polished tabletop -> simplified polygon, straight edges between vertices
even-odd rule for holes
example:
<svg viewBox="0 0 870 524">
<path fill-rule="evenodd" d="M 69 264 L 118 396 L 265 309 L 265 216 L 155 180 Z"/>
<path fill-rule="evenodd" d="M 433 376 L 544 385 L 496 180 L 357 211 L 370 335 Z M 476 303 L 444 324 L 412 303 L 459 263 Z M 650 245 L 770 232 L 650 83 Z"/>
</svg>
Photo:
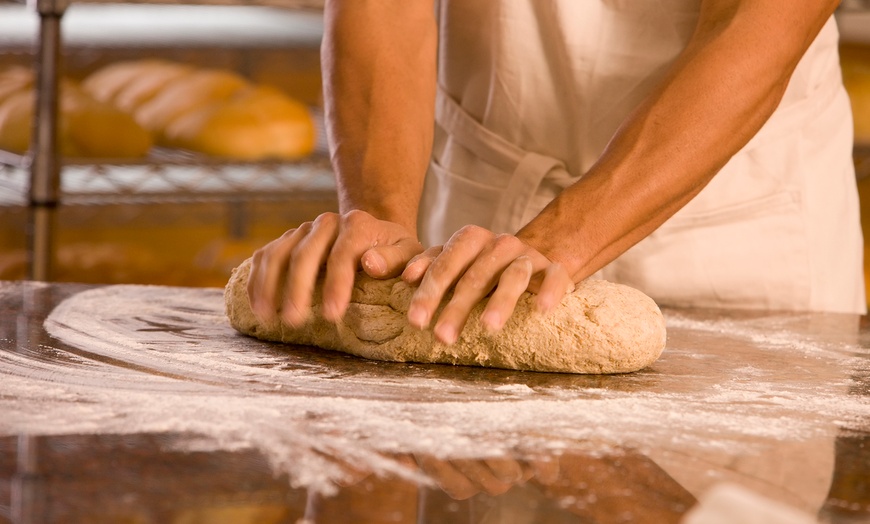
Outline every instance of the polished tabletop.
<svg viewBox="0 0 870 524">
<path fill-rule="evenodd" d="M 265 343 L 236 334 L 225 321 L 221 289 L 0 282 L 0 522 L 122 522 L 126 523 L 277 522 L 530 522 L 819 522 L 870 523 L 870 318 L 851 315 L 667 309 L 668 344 L 659 362 L 634 374 L 605 376 L 523 372 L 469 367 L 375 362 L 313 348 Z"/>
</svg>

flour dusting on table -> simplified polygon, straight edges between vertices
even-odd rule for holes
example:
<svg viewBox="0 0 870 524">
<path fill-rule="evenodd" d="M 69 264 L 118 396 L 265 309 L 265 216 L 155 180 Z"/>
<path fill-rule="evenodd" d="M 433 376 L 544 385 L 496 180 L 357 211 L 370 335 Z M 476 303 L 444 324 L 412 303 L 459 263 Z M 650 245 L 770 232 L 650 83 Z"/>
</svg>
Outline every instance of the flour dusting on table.
<svg viewBox="0 0 870 524">
<path fill-rule="evenodd" d="M 868 371 L 866 351 L 855 340 L 814 340 L 785 321 L 699 320 L 668 314 L 669 344 L 663 358 L 650 369 L 633 375 L 594 377 L 371 362 L 329 352 L 265 343 L 236 334 L 225 321 L 221 290 L 130 286 L 111 286 L 78 293 L 59 305 L 45 322 L 45 328 L 59 343 L 54 347 L 35 348 L 32 354 L 1 351 L 0 434 L 190 432 L 192 449 L 254 447 L 264 452 L 276 470 L 287 472 L 296 484 L 326 491 L 346 474 L 335 458 L 358 469 L 381 474 L 409 474 L 389 457 L 390 453 L 420 453 L 442 458 L 481 458 L 506 454 L 525 456 L 568 449 L 670 449 L 684 453 L 719 449 L 750 454 L 775 442 L 826 439 L 870 416 L 870 402 L 849 392 L 856 373 Z M 727 346 L 729 358 L 696 344 L 699 339 Z"/>
</svg>

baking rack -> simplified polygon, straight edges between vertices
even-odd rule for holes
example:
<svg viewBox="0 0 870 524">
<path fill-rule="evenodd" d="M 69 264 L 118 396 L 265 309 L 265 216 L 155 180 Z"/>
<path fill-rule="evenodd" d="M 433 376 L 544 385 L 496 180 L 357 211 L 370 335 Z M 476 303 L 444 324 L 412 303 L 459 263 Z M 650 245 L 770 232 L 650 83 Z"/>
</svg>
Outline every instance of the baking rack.
<svg viewBox="0 0 870 524">
<path fill-rule="evenodd" d="M 36 103 L 31 151 L 27 156 L 0 151 L 0 205 L 27 205 L 28 278 L 42 281 L 52 280 L 57 209 L 62 200 L 65 205 L 166 202 L 175 203 L 216 200 L 237 202 L 240 198 L 277 200 L 290 194 L 321 198 L 334 194 L 334 184 L 323 142 L 313 156 L 296 162 L 228 162 L 189 152 L 154 148 L 147 158 L 140 160 L 95 159 L 83 160 L 60 158 L 58 138 L 58 98 L 61 49 L 61 20 L 72 0 L 15 0 L 35 10 L 39 17 L 39 33 L 36 57 Z M 84 4 L 128 3 L 132 4 L 224 6 L 240 5 L 302 10 L 322 10 L 324 0 L 153 0 L 118 2 L 91 0 L 73 0 Z"/>
<path fill-rule="evenodd" d="M 0 205 L 26 205 L 28 209 L 28 277 L 35 280 L 51 280 L 56 216 L 61 199 L 65 205 L 166 202 L 179 203 L 204 200 L 279 199 L 291 194 L 327 198 L 334 195 L 334 183 L 323 143 L 314 157 L 298 162 L 281 162 L 229 163 L 193 153 L 155 148 L 146 159 L 133 161 L 108 159 L 92 160 L 61 159 L 57 140 L 59 67 L 61 47 L 61 20 L 70 3 L 93 4 L 125 3 L 130 4 L 223 6 L 240 5 L 318 11 L 323 9 L 323 0 L 132 0 L 126 1 L 80 0 L 0 0 L 0 3 L 25 3 L 39 14 L 39 33 L 37 55 L 37 101 L 31 153 L 25 156 L 0 151 Z M 858 144 L 853 150 L 858 178 L 870 177 L 870 144 Z M 860 10 L 867 8 L 868 0 L 853 0 L 843 7 Z M 64 176 L 59 175 L 63 166 Z"/>
</svg>

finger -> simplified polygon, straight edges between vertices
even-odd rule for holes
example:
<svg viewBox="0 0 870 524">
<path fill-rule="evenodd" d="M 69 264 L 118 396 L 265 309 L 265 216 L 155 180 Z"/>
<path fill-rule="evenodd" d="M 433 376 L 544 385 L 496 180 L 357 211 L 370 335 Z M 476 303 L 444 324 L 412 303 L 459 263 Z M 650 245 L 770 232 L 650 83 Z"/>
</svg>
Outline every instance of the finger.
<svg viewBox="0 0 870 524">
<path fill-rule="evenodd" d="M 433 331 L 436 337 L 445 344 L 453 344 L 458 338 L 464 326 L 471 311 L 493 288 L 497 274 L 502 268 L 498 267 L 492 267 L 488 264 L 475 263 L 469 268 L 456 285 L 453 295 L 441 312 Z"/>
<path fill-rule="evenodd" d="M 350 487 L 359 483 L 370 476 L 371 476 L 371 472 L 352 465 L 345 461 L 334 457 L 330 457 L 327 459 L 335 462 L 340 470 L 340 475 L 333 479 L 334 483 L 339 487 Z"/>
<path fill-rule="evenodd" d="M 552 485 L 559 479 L 560 473 L 560 467 L 558 459 L 555 457 L 547 457 L 545 458 L 532 460 L 528 463 L 533 473 L 535 480 L 542 485 Z"/>
<path fill-rule="evenodd" d="M 551 264 L 545 269 L 543 278 L 534 301 L 536 310 L 542 313 L 548 313 L 554 309 L 562 300 L 566 294 L 571 292 L 575 289 L 575 284 L 564 268 L 558 264 Z"/>
<path fill-rule="evenodd" d="M 377 242 L 376 221 L 372 216 L 362 212 L 350 212 L 341 218 L 340 230 L 326 262 L 327 266 L 323 290 L 323 317 L 330 321 L 338 322 L 343 316 L 349 304 L 355 279 L 362 255 Z"/>
<path fill-rule="evenodd" d="M 427 473 L 440 488 L 452 498 L 459 500 L 464 500 L 473 496 L 479 492 L 479 488 L 453 466 L 450 463 L 427 456 L 418 457 L 418 462 L 423 471 Z"/>
<path fill-rule="evenodd" d="M 252 262 L 247 289 L 250 304 L 255 315 L 262 321 L 270 321 L 277 317 L 280 299 L 279 292 L 286 274 L 290 253 L 302 236 L 298 228 L 287 231 L 280 237 L 255 252 L 252 258 Z"/>
<path fill-rule="evenodd" d="M 362 255 L 361 262 L 362 267 L 368 275 L 377 278 L 389 278 L 397 276 L 402 272 L 409 260 L 422 251 L 422 245 L 416 240 L 409 238 L 402 238 L 396 243 L 384 245 L 376 245 L 368 250 Z"/>
<path fill-rule="evenodd" d="M 437 338 L 448 345 L 456 341 L 468 318 L 472 309 L 492 290 L 505 269 L 528 248 L 523 242 L 511 235 L 494 235 L 490 234 L 490 240 L 456 284 L 453 295 L 440 314 L 434 332 Z"/>
<path fill-rule="evenodd" d="M 408 313 L 409 322 L 416 327 L 422 329 L 429 325 L 439 305 L 447 292 L 478 256 L 488 240 L 492 239 L 492 233 L 475 226 L 466 226 L 453 235 L 444 246 L 440 255 L 431 263 L 411 301 Z M 449 324 L 441 328 L 441 333 L 435 333 L 442 341 L 449 344 L 455 341 L 458 331 L 455 325 Z"/>
<path fill-rule="evenodd" d="M 500 330 L 513 312 L 520 296 L 526 291 L 533 272 L 533 266 L 531 260 L 528 256 L 521 256 L 514 260 L 502 273 L 496 288 L 489 300 L 480 320 L 483 325 L 488 331 L 493 332 Z"/>
<path fill-rule="evenodd" d="M 391 456 L 397 463 L 411 471 L 418 471 L 419 469 L 417 461 L 412 454 L 408 453 L 400 453 Z M 390 454 L 386 457 L 389 458 Z"/>
<path fill-rule="evenodd" d="M 516 460 L 509 458 L 486 458 L 484 462 L 496 478 L 502 482 L 511 483 L 516 483 L 522 480 L 523 472 L 521 465 Z"/>
<path fill-rule="evenodd" d="M 483 462 L 479 460 L 451 460 L 452 465 L 469 480 L 478 486 L 486 493 L 492 495 L 499 495 L 504 493 L 509 490 L 512 484 L 509 482 L 505 482 L 497 478 L 489 467 Z"/>
<path fill-rule="evenodd" d="M 305 228 L 304 235 L 292 250 L 287 271 L 284 298 L 281 308 L 281 316 L 283 321 L 291 326 L 298 327 L 306 321 L 310 313 L 310 307 L 318 274 L 337 236 L 339 216 L 333 213 L 319 215 L 315 221 Z"/>
<path fill-rule="evenodd" d="M 403 280 L 410 285 L 419 284 L 428 269 L 434 260 L 442 253 L 443 246 L 434 246 L 413 257 L 407 264 L 402 274 Z"/>
</svg>

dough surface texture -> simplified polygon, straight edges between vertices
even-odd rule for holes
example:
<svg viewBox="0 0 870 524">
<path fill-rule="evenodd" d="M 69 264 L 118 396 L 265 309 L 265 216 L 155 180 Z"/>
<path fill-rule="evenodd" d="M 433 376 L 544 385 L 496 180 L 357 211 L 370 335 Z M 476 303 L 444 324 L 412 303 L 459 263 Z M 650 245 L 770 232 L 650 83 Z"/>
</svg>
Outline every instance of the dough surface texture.
<svg viewBox="0 0 870 524">
<path fill-rule="evenodd" d="M 524 293 L 519 300 L 514 313 L 502 330 L 496 333 L 488 333 L 479 322 L 485 303 L 475 307 L 458 341 L 451 346 L 438 342 L 430 330 L 416 330 L 407 321 L 407 311 L 414 289 L 399 279 L 375 280 L 359 272 L 348 311 L 342 321 L 334 324 L 325 320 L 321 314 L 320 281 L 315 289 L 309 320 L 299 328 L 291 328 L 277 320 L 261 323 L 252 311 L 247 294 L 247 286 L 251 263 L 249 258 L 235 269 L 225 289 L 226 312 L 232 327 L 244 334 L 265 340 L 318 347 L 383 361 L 458 364 L 521 370 L 594 374 L 626 373 L 639 370 L 653 363 L 664 349 L 666 338 L 665 320 L 655 302 L 637 289 L 601 280 L 588 280 L 581 283 L 548 315 L 535 313 L 531 293 Z"/>
</svg>

